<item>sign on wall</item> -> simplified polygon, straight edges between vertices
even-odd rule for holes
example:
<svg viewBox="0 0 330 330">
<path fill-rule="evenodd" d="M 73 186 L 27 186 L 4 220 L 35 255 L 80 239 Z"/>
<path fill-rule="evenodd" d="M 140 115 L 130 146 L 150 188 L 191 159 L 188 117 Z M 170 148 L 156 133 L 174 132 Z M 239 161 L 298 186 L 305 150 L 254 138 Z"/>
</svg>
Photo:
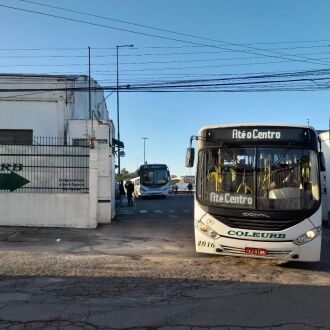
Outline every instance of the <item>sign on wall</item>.
<svg viewBox="0 0 330 330">
<path fill-rule="evenodd" d="M 57 146 L 41 145 L 0 145 L 0 192 L 16 192 L 39 193 L 88 193 L 89 189 L 89 148 L 81 146 L 55 145 Z"/>
</svg>

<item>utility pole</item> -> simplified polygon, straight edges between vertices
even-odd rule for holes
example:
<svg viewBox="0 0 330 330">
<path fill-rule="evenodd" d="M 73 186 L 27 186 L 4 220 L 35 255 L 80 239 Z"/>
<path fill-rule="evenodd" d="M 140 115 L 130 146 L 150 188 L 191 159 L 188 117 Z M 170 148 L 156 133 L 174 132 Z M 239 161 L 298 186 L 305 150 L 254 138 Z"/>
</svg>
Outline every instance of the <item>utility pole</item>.
<svg viewBox="0 0 330 330">
<path fill-rule="evenodd" d="M 134 45 L 117 45 L 116 48 L 116 60 L 117 66 L 116 64 L 117 71 L 116 78 L 117 102 L 117 137 L 118 143 L 120 140 L 120 126 L 119 107 L 119 48 L 130 47 L 134 47 Z M 120 175 L 121 168 L 120 167 L 120 147 L 118 144 L 118 150 L 117 148 L 118 156 L 118 175 Z"/>
<path fill-rule="evenodd" d="M 144 141 L 144 166 L 146 164 L 145 155 L 145 142 L 147 138 L 148 140 L 148 137 L 142 137 L 141 139 L 145 140 Z"/>
<path fill-rule="evenodd" d="M 91 102 L 91 58 L 90 45 L 88 48 L 89 67 L 89 119 L 92 119 Z"/>
</svg>

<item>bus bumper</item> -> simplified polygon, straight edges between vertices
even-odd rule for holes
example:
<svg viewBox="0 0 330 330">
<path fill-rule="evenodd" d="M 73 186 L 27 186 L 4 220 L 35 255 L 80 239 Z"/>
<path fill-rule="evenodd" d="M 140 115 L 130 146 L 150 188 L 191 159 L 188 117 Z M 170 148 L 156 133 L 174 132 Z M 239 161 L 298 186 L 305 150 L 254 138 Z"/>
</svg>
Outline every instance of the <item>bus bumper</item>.
<svg viewBox="0 0 330 330">
<path fill-rule="evenodd" d="M 198 252 L 216 254 L 221 255 L 238 256 L 258 258 L 283 260 L 288 261 L 298 261 L 315 262 L 320 260 L 321 242 L 321 236 L 316 237 L 315 239 L 303 245 L 298 246 L 292 242 L 285 242 L 281 241 L 275 242 L 259 241 L 255 241 L 240 239 L 234 239 L 226 237 L 221 237 L 217 239 L 213 239 L 201 233 L 195 232 L 196 246 L 196 251 Z"/>
</svg>

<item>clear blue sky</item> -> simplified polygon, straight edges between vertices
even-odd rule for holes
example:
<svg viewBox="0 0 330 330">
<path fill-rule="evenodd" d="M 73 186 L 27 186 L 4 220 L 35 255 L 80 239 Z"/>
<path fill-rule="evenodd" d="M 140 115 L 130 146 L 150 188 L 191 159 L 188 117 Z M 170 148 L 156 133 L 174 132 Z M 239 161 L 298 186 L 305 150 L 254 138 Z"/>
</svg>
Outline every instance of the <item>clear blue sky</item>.
<svg viewBox="0 0 330 330">
<path fill-rule="evenodd" d="M 40 3 L 147 26 L 212 39 L 219 42 L 190 37 L 80 14 L 17 0 L 2 0 L 0 4 L 69 18 L 106 26 L 90 25 L 8 8 L 0 6 L 1 58 L 1 73 L 88 73 L 87 46 L 92 47 L 92 76 L 104 86 L 114 86 L 116 69 L 115 45 L 134 44 L 134 49 L 120 49 L 120 83 L 134 85 L 144 83 L 194 79 L 213 79 L 229 75 L 242 76 L 248 74 L 290 72 L 308 70 L 330 69 L 330 0 L 278 0 L 274 1 L 254 0 L 179 0 L 95 0 L 91 1 L 73 0 L 35 0 Z M 146 158 L 149 163 L 167 163 L 172 174 L 182 175 L 191 173 L 184 165 L 185 151 L 191 135 L 195 135 L 202 126 L 218 123 L 259 122 L 306 124 L 308 119 L 310 124 L 318 129 L 327 129 L 330 112 L 330 79 L 314 83 L 316 87 L 323 86 L 325 90 L 280 92 L 154 93 L 120 93 L 120 125 L 121 138 L 125 144 L 126 157 L 122 159 L 121 165 L 131 171 L 143 162 L 143 142 L 142 137 L 146 136 Z M 107 100 L 110 117 L 116 125 L 116 98 L 114 93 Z M 185 42 L 147 36 L 151 34 L 163 37 L 184 40 Z M 113 29 L 109 27 L 134 31 L 140 34 Z M 216 49 L 205 45 L 217 45 Z"/>
</svg>

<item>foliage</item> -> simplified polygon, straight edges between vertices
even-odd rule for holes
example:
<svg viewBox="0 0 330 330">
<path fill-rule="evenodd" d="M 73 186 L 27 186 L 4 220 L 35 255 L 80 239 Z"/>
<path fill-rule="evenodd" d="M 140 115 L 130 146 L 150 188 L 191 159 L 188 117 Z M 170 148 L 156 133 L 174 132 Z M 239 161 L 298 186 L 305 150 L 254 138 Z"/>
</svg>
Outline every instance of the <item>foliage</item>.
<svg viewBox="0 0 330 330">
<path fill-rule="evenodd" d="M 138 170 L 135 171 L 130 173 L 131 172 L 127 171 L 124 167 L 121 171 L 122 176 L 123 174 L 123 179 L 124 181 L 130 179 L 134 178 L 138 176 Z"/>
</svg>

